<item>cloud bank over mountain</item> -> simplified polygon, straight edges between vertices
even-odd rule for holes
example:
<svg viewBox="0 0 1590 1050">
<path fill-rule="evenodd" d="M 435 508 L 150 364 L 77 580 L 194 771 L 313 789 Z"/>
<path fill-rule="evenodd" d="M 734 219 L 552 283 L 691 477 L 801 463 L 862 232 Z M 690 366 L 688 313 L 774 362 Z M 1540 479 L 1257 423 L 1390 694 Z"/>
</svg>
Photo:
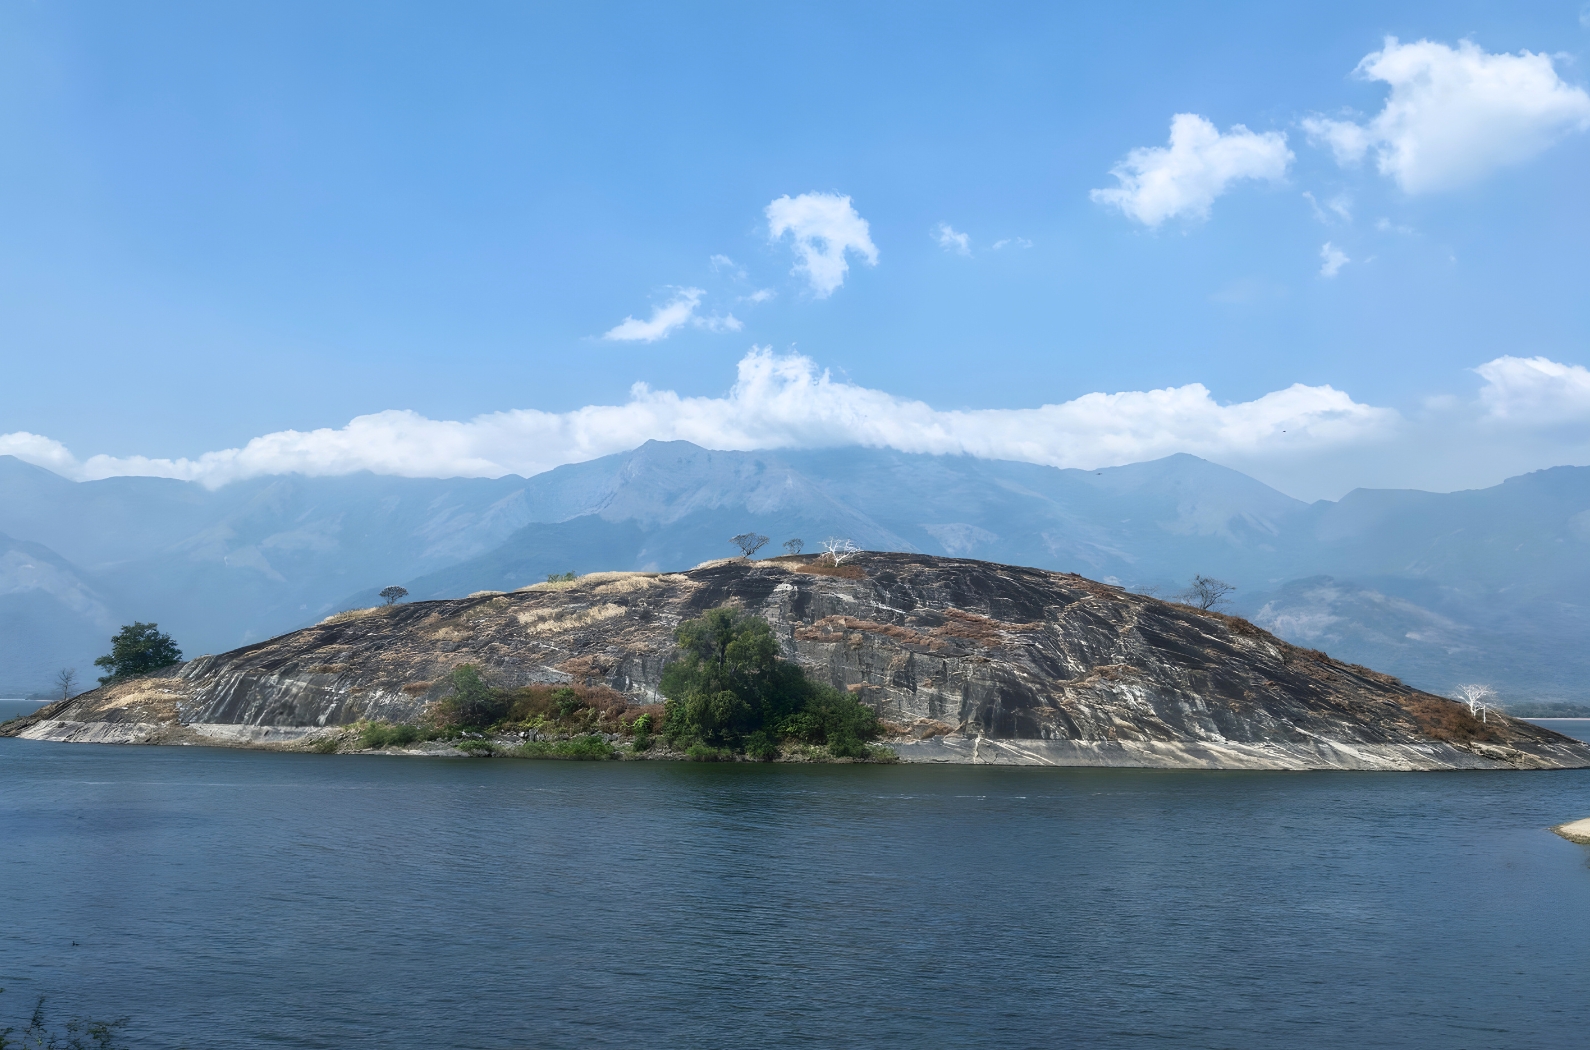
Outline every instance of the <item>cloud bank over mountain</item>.
<svg viewBox="0 0 1590 1050">
<path fill-rule="evenodd" d="M 362 471 L 412 477 L 489 477 L 532 474 L 636 447 L 649 439 L 690 441 L 705 447 L 740 450 L 860 446 L 1086 468 L 1128 464 L 1182 452 L 1237 466 L 1305 498 L 1335 495 L 1356 485 L 1398 483 L 1445 489 L 1483 483 L 1492 475 L 1554 465 L 1590 447 L 1590 371 L 1540 358 L 1500 357 L 1475 369 L 1484 382 L 1476 400 L 1435 400 L 1416 418 L 1358 401 L 1333 387 L 1296 384 L 1245 402 L 1221 403 L 1202 383 L 1138 392 L 1090 393 L 1066 402 L 1030 408 L 948 410 L 837 379 L 809 357 L 754 348 L 740 360 L 736 382 L 722 397 L 688 397 L 636 383 L 622 405 L 594 405 L 563 413 L 524 409 L 482 415 L 467 421 L 436 420 L 403 409 L 358 416 L 342 428 L 269 433 L 238 447 L 186 458 L 92 456 L 82 461 L 57 440 L 24 431 L 0 436 L 0 451 L 79 480 L 138 474 L 193 480 L 213 487 L 254 476 L 293 473 L 322 477 Z M 1392 450 L 1416 476 L 1401 480 L 1375 475 L 1370 466 Z"/>
</svg>

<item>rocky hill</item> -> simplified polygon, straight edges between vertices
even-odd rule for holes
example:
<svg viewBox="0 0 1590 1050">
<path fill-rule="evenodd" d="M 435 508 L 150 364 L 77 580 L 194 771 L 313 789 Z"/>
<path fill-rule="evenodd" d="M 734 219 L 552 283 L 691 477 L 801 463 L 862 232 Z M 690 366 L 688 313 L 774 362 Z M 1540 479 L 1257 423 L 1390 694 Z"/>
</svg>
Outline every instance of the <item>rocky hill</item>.
<svg viewBox="0 0 1590 1050">
<path fill-rule="evenodd" d="M 708 563 L 685 573 L 596 573 L 568 583 L 367 610 L 217 656 L 202 656 L 170 672 L 95 690 L 4 727 L 7 734 L 48 740 L 290 746 L 359 719 L 413 721 L 446 692 L 452 668 L 472 662 L 491 684 L 567 683 L 608 686 L 639 703 L 654 702 L 676 625 L 708 608 L 732 603 L 769 620 L 790 659 L 876 708 L 891 730 L 889 742 L 906 761 L 1272 769 L 1566 768 L 1590 766 L 1590 746 L 1495 713 L 1477 721 L 1463 705 L 1414 690 L 1393 678 L 1291 645 L 1242 620 L 1137 595 L 1074 575 L 976 561 L 903 554 L 862 554 L 836 568 L 808 557 Z"/>
</svg>

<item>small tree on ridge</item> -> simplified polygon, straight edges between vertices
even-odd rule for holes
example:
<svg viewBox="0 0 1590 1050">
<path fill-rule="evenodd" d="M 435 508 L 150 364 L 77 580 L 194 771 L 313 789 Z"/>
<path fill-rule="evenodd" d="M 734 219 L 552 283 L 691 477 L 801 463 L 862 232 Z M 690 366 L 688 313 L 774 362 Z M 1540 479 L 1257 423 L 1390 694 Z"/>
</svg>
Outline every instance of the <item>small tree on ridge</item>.
<svg viewBox="0 0 1590 1050">
<path fill-rule="evenodd" d="M 98 680 L 103 685 L 146 674 L 182 661 L 182 653 L 170 636 L 159 631 L 157 624 L 136 622 L 123 627 L 112 639 L 112 652 L 95 660 L 95 665 L 107 669 L 108 674 Z"/>
<path fill-rule="evenodd" d="M 389 606 L 399 601 L 408 595 L 407 589 L 398 585 L 392 585 L 384 588 L 379 592 L 379 596 L 384 599 L 384 604 Z"/>
<path fill-rule="evenodd" d="M 769 541 L 769 537 L 752 532 L 748 532 L 731 538 L 730 542 L 740 549 L 744 557 L 751 558 L 755 553 L 759 549 Z"/>
<path fill-rule="evenodd" d="M 1179 597 L 1187 603 L 1205 611 L 1213 610 L 1220 606 L 1230 604 L 1227 595 L 1236 590 L 1235 586 L 1218 579 L 1201 575 L 1195 575 L 1191 584 Z"/>
</svg>

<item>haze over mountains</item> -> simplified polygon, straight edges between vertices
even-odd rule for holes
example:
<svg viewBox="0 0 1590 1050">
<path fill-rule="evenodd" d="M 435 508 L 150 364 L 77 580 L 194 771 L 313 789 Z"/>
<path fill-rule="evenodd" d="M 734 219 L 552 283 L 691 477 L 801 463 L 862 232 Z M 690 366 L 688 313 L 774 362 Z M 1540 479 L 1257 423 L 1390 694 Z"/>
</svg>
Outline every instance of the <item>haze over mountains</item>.
<svg viewBox="0 0 1590 1050">
<path fill-rule="evenodd" d="M 1468 493 L 1356 490 L 1337 502 L 1301 503 L 1235 471 L 1186 455 L 1095 472 L 868 449 L 747 453 L 709 451 L 685 442 L 650 442 L 632 451 L 523 478 L 432 480 L 369 475 L 259 478 L 213 489 L 165 479 L 126 477 L 76 483 L 8 456 L 0 462 L 0 694 L 44 694 L 56 669 L 76 666 L 84 684 L 115 627 L 135 619 L 161 623 L 191 656 L 245 645 L 374 600 L 376 589 L 400 582 L 418 599 L 524 586 L 551 572 L 683 568 L 732 553 L 727 537 L 750 529 L 782 541 L 798 535 L 812 550 L 825 536 L 846 536 L 863 548 L 947 554 L 1076 572 L 1133 589 L 1177 590 L 1196 571 L 1236 583 L 1234 609 L 1289 640 L 1401 676 L 1416 686 L 1443 693 L 1460 681 L 1487 681 L 1509 700 L 1589 700 L 1586 590 L 1590 580 L 1590 468 L 1556 467 Z"/>
</svg>

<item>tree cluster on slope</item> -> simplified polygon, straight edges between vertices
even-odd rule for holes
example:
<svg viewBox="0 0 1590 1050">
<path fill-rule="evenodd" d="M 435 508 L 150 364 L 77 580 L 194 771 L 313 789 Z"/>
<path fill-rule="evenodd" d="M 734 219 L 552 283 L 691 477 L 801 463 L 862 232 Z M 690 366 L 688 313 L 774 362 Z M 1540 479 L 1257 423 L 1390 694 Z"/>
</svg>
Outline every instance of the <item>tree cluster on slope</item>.
<svg viewBox="0 0 1590 1050">
<path fill-rule="evenodd" d="M 767 621 L 722 606 L 683 624 L 675 632 L 681 655 L 665 668 L 660 688 L 666 700 L 664 734 L 675 747 L 701 746 L 744 752 L 756 758 L 774 758 L 781 740 L 824 746 L 836 757 L 863 757 L 870 753 L 866 744 L 880 733 L 876 713 L 847 694 L 807 678 L 799 666 L 780 658 L 778 644 Z"/>
</svg>

